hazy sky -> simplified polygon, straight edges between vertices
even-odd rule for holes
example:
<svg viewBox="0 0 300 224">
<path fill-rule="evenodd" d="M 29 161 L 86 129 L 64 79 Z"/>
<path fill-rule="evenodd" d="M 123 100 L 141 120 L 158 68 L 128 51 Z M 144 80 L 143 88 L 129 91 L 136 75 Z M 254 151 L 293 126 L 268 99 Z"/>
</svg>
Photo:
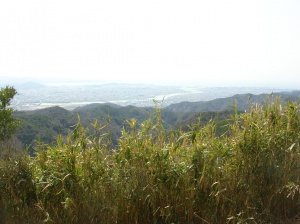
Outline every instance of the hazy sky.
<svg viewBox="0 0 300 224">
<path fill-rule="evenodd" d="M 300 0 L 282 0 L 174 0 L 105 0 L 8 0 L 0 2 L 0 76 L 70 78 L 68 79 L 120 80 L 134 82 L 151 82 L 156 81 L 166 85 L 171 82 L 219 86 L 272 86 L 297 88 L 300 83 Z"/>
</svg>

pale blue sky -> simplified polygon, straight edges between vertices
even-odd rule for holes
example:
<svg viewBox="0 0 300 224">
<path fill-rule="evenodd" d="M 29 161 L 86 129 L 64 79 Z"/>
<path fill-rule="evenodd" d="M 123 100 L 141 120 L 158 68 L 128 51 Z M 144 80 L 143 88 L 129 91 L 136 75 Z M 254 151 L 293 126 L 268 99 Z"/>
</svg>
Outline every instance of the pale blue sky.
<svg viewBox="0 0 300 224">
<path fill-rule="evenodd" d="M 176 83 L 181 84 L 197 84 L 213 86 L 269 86 L 298 88 L 300 80 L 300 0 L 253 0 L 249 1 L 239 0 L 181 0 L 153 0 L 149 1 L 137 0 L 111 0 L 107 1 L 85 0 L 10 0 L 0 2 L 0 76 L 33 77 L 46 77 L 71 79 L 124 81 L 135 82 L 158 82 L 162 84 Z"/>
</svg>

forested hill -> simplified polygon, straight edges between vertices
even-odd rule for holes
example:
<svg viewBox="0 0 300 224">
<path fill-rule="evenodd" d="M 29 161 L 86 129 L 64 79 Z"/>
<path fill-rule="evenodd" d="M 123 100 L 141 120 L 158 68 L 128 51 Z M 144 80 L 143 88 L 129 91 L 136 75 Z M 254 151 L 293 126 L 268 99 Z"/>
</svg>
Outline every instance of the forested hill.
<svg viewBox="0 0 300 224">
<path fill-rule="evenodd" d="M 300 98 L 300 91 L 292 91 L 288 92 L 281 92 L 269 94 L 261 94 L 257 95 L 249 94 L 238 94 L 231 97 L 224 98 L 220 98 L 209 101 L 191 102 L 183 102 L 170 105 L 164 109 L 175 112 L 206 112 L 211 111 L 209 112 L 223 111 L 229 109 L 231 104 L 233 107 L 236 103 L 237 109 L 243 111 L 248 109 L 249 105 L 259 103 L 257 104 L 262 104 L 266 100 L 272 101 L 278 97 L 284 102 L 290 101 L 294 101 L 298 102 Z"/>
<path fill-rule="evenodd" d="M 100 125 L 107 125 L 104 131 L 110 132 L 113 144 L 117 145 L 117 140 L 121 135 L 122 128 L 128 125 L 126 121 L 135 118 L 139 123 L 148 119 L 155 115 L 155 108 L 147 108 L 131 106 L 122 107 L 114 104 L 93 104 L 85 107 L 81 107 L 71 111 L 58 107 L 53 107 L 39 110 L 29 111 L 16 111 L 13 116 L 22 122 L 21 126 L 17 130 L 15 138 L 19 144 L 24 148 L 24 146 L 30 146 L 30 150 L 37 144 L 36 140 L 49 144 L 54 142 L 59 133 L 65 137 L 69 131 L 73 129 L 79 119 L 83 125 L 92 129 L 92 125 L 97 119 Z M 166 110 L 162 110 L 161 113 L 165 128 L 168 129 L 192 117 L 196 113 L 177 113 Z"/>
<path fill-rule="evenodd" d="M 28 146 L 31 150 L 36 144 L 36 139 L 48 144 L 53 143 L 59 134 L 66 136 L 69 131 L 73 129 L 79 118 L 83 125 L 91 128 L 91 124 L 98 120 L 101 125 L 108 124 L 105 130 L 111 133 L 111 138 L 114 145 L 118 144 L 117 139 L 120 137 L 122 128 L 128 125 L 126 121 L 135 118 L 139 123 L 150 118 L 151 116 L 155 116 L 155 108 L 151 107 L 142 107 L 128 106 L 124 107 L 113 104 L 91 104 L 71 111 L 58 107 L 54 107 L 32 111 L 15 111 L 14 116 L 23 123 L 19 128 L 15 136 L 16 142 L 23 148 Z M 273 100 L 279 95 L 282 101 L 299 101 L 300 91 L 288 92 L 276 93 L 272 95 L 265 94 L 257 95 L 251 95 L 247 94 L 234 96 L 205 102 L 195 102 L 197 103 L 185 102 L 171 105 L 161 109 L 161 116 L 164 122 L 164 126 L 166 130 L 173 129 L 180 129 L 187 130 L 191 124 L 197 122 L 200 115 L 203 124 L 216 117 L 222 125 L 230 116 L 232 109 L 229 105 L 234 105 L 236 100 L 238 110 L 243 111 L 250 107 L 249 105 L 255 103 L 261 103 L 265 100 Z"/>
</svg>

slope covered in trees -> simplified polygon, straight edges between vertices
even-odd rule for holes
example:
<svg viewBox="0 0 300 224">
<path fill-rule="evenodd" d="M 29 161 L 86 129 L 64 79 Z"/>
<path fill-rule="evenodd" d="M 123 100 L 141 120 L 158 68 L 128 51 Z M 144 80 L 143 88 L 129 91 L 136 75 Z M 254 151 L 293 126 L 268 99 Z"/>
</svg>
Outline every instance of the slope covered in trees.
<svg viewBox="0 0 300 224">
<path fill-rule="evenodd" d="M 40 110 L 15 112 L 14 118 L 20 121 L 21 125 L 18 129 L 15 136 L 23 148 L 29 147 L 31 154 L 33 149 L 37 144 L 39 140 L 47 144 L 54 144 L 58 135 L 66 136 L 74 127 L 78 120 L 78 118 L 85 127 L 93 128 L 92 125 L 96 119 L 102 125 L 108 124 L 106 130 L 109 130 L 111 136 L 112 144 L 117 145 L 123 128 L 128 128 L 129 126 L 126 121 L 134 118 L 140 123 L 155 115 L 155 108 L 140 108 L 132 106 L 121 107 L 120 106 L 101 104 L 90 105 L 86 108 L 79 108 L 73 111 L 69 111 L 59 107 L 53 107 Z M 186 130 L 190 130 L 190 125 L 198 121 L 201 116 L 201 123 L 207 123 L 210 119 L 223 120 L 228 119 L 232 113 L 232 111 L 216 112 L 208 112 L 198 113 L 194 112 L 182 113 L 178 113 L 163 109 L 162 108 L 161 113 L 163 125 L 167 130 L 176 130 L 181 129 Z"/>
<path fill-rule="evenodd" d="M 251 94 L 240 94 L 232 96 L 233 97 L 220 98 L 209 101 L 191 102 L 183 102 L 166 107 L 166 109 L 175 112 L 212 112 L 228 110 L 230 105 L 235 106 L 236 104 L 236 109 L 243 111 L 248 109 L 249 105 L 258 103 L 259 104 L 263 104 L 265 100 L 273 100 L 277 97 L 279 97 L 283 103 L 288 101 L 299 102 L 300 96 L 300 91 L 291 91 L 289 92 L 281 92 L 269 94 L 261 94 L 257 95 Z"/>
<path fill-rule="evenodd" d="M 118 139 L 121 135 L 123 127 L 128 128 L 127 120 L 135 118 L 139 123 L 151 117 L 155 112 L 155 108 L 151 107 L 143 107 L 127 106 L 123 107 L 115 104 L 91 104 L 91 105 L 80 107 L 72 111 L 67 110 L 59 107 L 55 107 L 32 111 L 18 111 L 14 113 L 14 117 L 22 122 L 16 134 L 16 141 L 24 148 L 28 147 L 31 154 L 38 141 L 41 141 L 47 144 L 52 144 L 56 142 L 56 138 L 59 134 L 65 136 L 73 129 L 78 120 L 78 115 L 82 124 L 86 127 L 93 128 L 92 125 L 97 119 L 100 125 L 107 124 L 107 131 L 109 129 L 112 145 L 118 145 Z M 191 125 L 199 121 L 200 116 L 203 125 L 212 119 L 218 120 L 217 125 L 217 130 L 218 134 L 224 133 L 224 126 L 233 112 L 233 108 L 229 105 L 236 105 L 236 110 L 243 111 L 249 109 L 250 104 L 261 103 L 265 100 L 274 100 L 276 96 L 281 96 L 281 102 L 284 104 L 289 101 L 298 101 L 300 93 L 298 91 L 278 93 L 271 95 L 264 94 L 258 95 L 252 95 L 246 94 L 204 102 L 191 103 L 189 102 L 184 102 L 166 107 L 161 109 L 161 115 L 163 122 L 163 126 L 168 130 L 176 130 L 181 129 L 189 132 Z"/>
</svg>

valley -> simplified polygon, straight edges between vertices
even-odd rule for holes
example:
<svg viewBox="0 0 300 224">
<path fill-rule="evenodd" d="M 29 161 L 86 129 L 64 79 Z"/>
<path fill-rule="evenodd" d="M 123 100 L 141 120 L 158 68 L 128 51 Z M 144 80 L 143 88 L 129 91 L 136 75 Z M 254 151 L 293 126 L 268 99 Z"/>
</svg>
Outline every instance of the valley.
<svg viewBox="0 0 300 224">
<path fill-rule="evenodd" d="M 27 83 L 16 87 L 18 92 L 12 103 L 12 107 L 17 111 L 41 109 L 54 106 L 58 106 L 70 110 L 90 104 L 99 103 L 111 103 L 126 106 L 130 105 L 140 107 L 151 107 L 155 106 L 154 100 L 162 107 L 164 107 L 185 101 L 194 102 L 203 101 L 207 101 L 219 98 L 224 98 L 232 96 L 236 94 L 248 94 L 246 93 L 257 94 L 268 93 L 284 91 L 285 89 L 256 88 L 232 87 L 200 87 L 170 86 L 166 86 L 142 84 L 129 84 L 111 83 L 101 84 L 85 83 L 81 84 L 77 83 L 40 84 L 34 83 L 26 84 Z"/>
</svg>

